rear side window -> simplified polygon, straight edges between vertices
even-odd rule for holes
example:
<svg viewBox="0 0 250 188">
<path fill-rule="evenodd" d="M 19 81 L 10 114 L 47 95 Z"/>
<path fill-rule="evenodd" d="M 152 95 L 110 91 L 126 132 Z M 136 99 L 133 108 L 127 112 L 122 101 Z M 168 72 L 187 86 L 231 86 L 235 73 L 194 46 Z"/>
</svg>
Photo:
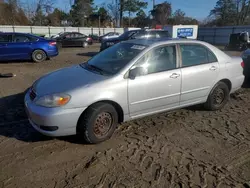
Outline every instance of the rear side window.
<svg viewBox="0 0 250 188">
<path fill-rule="evenodd" d="M 2 34 L 0 36 L 0 43 L 3 43 L 11 41 L 10 40 L 10 35 Z"/>
<path fill-rule="evenodd" d="M 208 58 L 209 62 L 218 62 L 218 61 L 214 53 L 213 53 L 209 50 L 207 48 L 208 52 Z"/>
<path fill-rule="evenodd" d="M 198 44 L 182 44 L 180 45 L 182 57 L 182 67 L 186 67 L 198 65 L 215 62 L 217 62 L 217 58 L 216 57 L 210 50 L 203 46 Z"/>
<path fill-rule="evenodd" d="M 29 42 L 33 40 L 27 36 L 23 35 L 15 34 L 13 38 L 13 42 Z"/>
</svg>

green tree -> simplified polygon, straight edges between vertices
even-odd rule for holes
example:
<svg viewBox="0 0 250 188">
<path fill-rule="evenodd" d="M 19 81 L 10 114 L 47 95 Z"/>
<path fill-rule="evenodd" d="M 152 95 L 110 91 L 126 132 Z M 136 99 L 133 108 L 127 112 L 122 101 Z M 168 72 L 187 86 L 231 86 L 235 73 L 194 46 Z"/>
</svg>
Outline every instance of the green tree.
<svg viewBox="0 0 250 188">
<path fill-rule="evenodd" d="M 168 23 L 169 19 L 170 17 L 171 19 L 172 12 L 172 8 L 170 3 L 166 1 L 160 4 L 155 5 L 154 9 L 151 12 L 152 17 L 153 15 L 153 19 L 155 23 L 155 24 L 159 24 L 164 25 Z"/>
<path fill-rule="evenodd" d="M 69 21 L 70 19 L 69 14 L 64 12 L 65 11 L 59 10 L 57 7 L 52 13 L 47 16 L 48 24 L 48 25 L 55 26 L 60 26 L 62 25 L 62 21 Z"/>
<path fill-rule="evenodd" d="M 75 0 L 74 4 L 72 5 L 71 10 L 70 12 L 72 21 L 74 26 L 85 26 L 85 22 L 86 18 L 88 18 L 93 12 L 93 0 Z"/>
<path fill-rule="evenodd" d="M 235 25 L 236 23 L 237 10 L 236 5 L 234 0 L 218 0 L 215 7 L 211 10 L 210 15 L 210 16 L 214 16 L 216 20 L 217 24 L 217 25 L 221 26 L 228 25 Z"/>
<path fill-rule="evenodd" d="M 130 25 L 131 14 L 134 13 L 138 12 L 138 11 L 147 7 L 148 3 L 146 2 L 144 2 L 140 0 L 126 0 L 124 3 L 124 12 L 128 12 L 129 24 Z"/>
<path fill-rule="evenodd" d="M 142 9 L 138 11 L 135 18 L 134 18 L 132 22 L 134 26 L 139 27 L 144 27 L 148 25 L 149 23 L 149 19 L 146 15 L 144 11 Z"/>
</svg>

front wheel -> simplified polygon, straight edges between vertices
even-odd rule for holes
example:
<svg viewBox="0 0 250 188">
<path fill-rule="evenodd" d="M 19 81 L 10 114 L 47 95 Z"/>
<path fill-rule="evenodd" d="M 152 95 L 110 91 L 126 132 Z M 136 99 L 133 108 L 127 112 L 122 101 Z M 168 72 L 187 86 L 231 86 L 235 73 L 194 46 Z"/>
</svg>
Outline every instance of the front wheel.
<svg viewBox="0 0 250 188">
<path fill-rule="evenodd" d="M 84 47 L 82 48 L 86 48 L 88 46 L 88 42 L 83 42 L 82 46 Z"/>
<path fill-rule="evenodd" d="M 32 59 L 34 62 L 39 63 L 44 61 L 48 58 L 47 57 L 46 53 L 42 50 L 35 50 L 32 54 Z"/>
<path fill-rule="evenodd" d="M 86 142 L 94 144 L 102 142 L 109 139 L 113 134 L 118 124 L 118 115 L 116 110 L 112 105 L 105 103 L 98 103 L 89 107 L 84 113 L 80 119 L 78 124 L 77 131 L 79 134 L 83 135 L 84 139 Z"/>
<path fill-rule="evenodd" d="M 230 92 L 228 86 L 223 82 L 218 82 L 214 87 L 210 93 L 207 100 L 205 104 L 205 108 L 213 111 L 222 109 L 228 101 L 229 99 L 229 94 Z"/>
</svg>

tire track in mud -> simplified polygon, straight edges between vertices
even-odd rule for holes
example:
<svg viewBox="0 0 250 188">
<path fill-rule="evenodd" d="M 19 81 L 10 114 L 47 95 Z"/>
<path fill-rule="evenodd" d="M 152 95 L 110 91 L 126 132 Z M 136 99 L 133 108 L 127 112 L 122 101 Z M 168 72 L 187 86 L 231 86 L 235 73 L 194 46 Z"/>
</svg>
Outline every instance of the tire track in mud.
<svg viewBox="0 0 250 188">
<path fill-rule="evenodd" d="M 199 109 L 184 109 L 169 113 L 164 113 L 126 123 L 120 126 L 111 140 L 98 146 L 76 146 L 76 151 L 66 147 L 73 147 L 69 144 L 61 143 L 61 141 L 51 141 L 43 143 L 30 144 L 32 149 L 27 152 L 34 152 L 28 159 L 33 160 L 33 164 L 40 159 L 53 155 L 56 160 L 62 160 L 63 162 L 56 164 L 51 161 L 37 171 L 31 174 L 35 178 L 34 182 L 37 186 L 44 187 L 51 183 L 51 187 L 87 187 L 91 188 L 108 187 L 171 187 L 208 187 L 206 188 L 215 187 L 221 188 L 226 187 L 242 187 L 246 180 L 237 174 L 237 170 L 246 163 L 249 163 L 250 151 L 250 132 L 248 116 L 250 110 L 249 99 L 249 91 L 241 91 L 233 96 L 228 104 L 223 110 L 216 112 L 207 112 Z M 6 148 L 16 144 L 18 149 L 17 141 L 13 142 L 11 138 L 7 140 L 1 139 L 0 144 L 1 148 Z M 22 134 L 20 129 L 25 129 L 26 125 L 22 124 L 13 126 L 20 132 L 18 136 L 24 138 L 27 136 Z M 15 158 L 25 152 L 25 147 L 14 155 L 0 156 L 5 160 L 10 156 Z M 44 183 L 42 178 L 37 178 L 44 174 L 54 176 L 49 182 Z M 18 185 L 18 183 L 8 179 L 6 174 L 6 180 L 9 185 Z M 68 151 L 72 154 L 72 159 L 68 156 L 69 159 L 65 161 L 62 155 L 67 155 Z M 83 150 L 89 151 L 89 149 L 97 151 L 90 154 L 84 154 Z M 9 161 L 8 165 L 13 167 L 18 158 L 11 162 Z M 83 156 L 79 157 L 74 156 L 78 149 Z M 54 174 L 51 173 L 52 167 L 58 168 Z M 22 179 L 31 181 L 25 174 Z M 39 150 L 44 150 L 43 155 L 39 156 Z M 109 148 L 101 152 L 102 147 Z M 5 132 L 9 127 L 5 127 Z M 49 153 L 53 150 L 53 154 Z M 112 142 L 116 143 L 111 145 Z"/>
<path fill-rule="evenodd" d="M 106 168 L 108 172 L 99 171 L 95 176 L 89 175 L 94 179 L 88 184 L 79 184 L 76 186 L 85 185 L 88 187 L 184 187 L 243 187 L 244 180 L 234 175 L 232 169 L 236 168 L 249 161 L 250 152 L 249 141 L 247 138 L 250 134 L 247 124 L 244 120 L 246 116 L 246 112 L 242 111 L 239 106 L 235 106 L 236 99 L 232 99 L 229 105 L 226 106 L 224 110 L 217 112 L 190 111 L 185 109 L 169 114 L 162 114 L 127 123 L 120 127 L 115 136 L 122 140 L 121 144 L 117 148 L 113 148 L 96 156 L 101 161 L 105 161 L 105 165 L 101 162 L 96 163 L 95 168 L 99 169 Z M 214 160 L 213 155 L 208 160 L 201 158 L 199 154 L 200 150 L 190 147 L 186 144 L 176 142 L 175 138 L 183 129 L 186 134 L 196 136 L 200 139 L 205 139 L 212 140 L 212 145 L 220 144 L 227 147 Z M 84 174 L 93 173 L 90 169 L 85 169 Z M 207 154 L 213 154 L 213 151 L 207 151 Z M 237 114 L 238 116 L 231 117 L 231 114 Z M 74 186 L 73 180 L 71 185 Z M 245 97 L 242 93 L 241 97 Z"/>
</svg>

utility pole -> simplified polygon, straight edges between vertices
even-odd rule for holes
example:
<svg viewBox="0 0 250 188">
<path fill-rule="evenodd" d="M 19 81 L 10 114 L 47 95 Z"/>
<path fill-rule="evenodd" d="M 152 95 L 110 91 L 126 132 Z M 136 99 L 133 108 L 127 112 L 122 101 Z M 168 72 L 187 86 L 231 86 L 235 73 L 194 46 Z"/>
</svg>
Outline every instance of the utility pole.
<svg viewBox="0 0 250 188">
<path fill-rule="evenodd" d="M 153 0 L 153 10 L 155 6 L 155 0 Z"/>
<path fill-rule="evenodd" d="M 101 35 L 100 28 L 100 24 L 101 16 L 99 15 L 98 19 L 99 17 L 99 37 Z"/>
</svg>

